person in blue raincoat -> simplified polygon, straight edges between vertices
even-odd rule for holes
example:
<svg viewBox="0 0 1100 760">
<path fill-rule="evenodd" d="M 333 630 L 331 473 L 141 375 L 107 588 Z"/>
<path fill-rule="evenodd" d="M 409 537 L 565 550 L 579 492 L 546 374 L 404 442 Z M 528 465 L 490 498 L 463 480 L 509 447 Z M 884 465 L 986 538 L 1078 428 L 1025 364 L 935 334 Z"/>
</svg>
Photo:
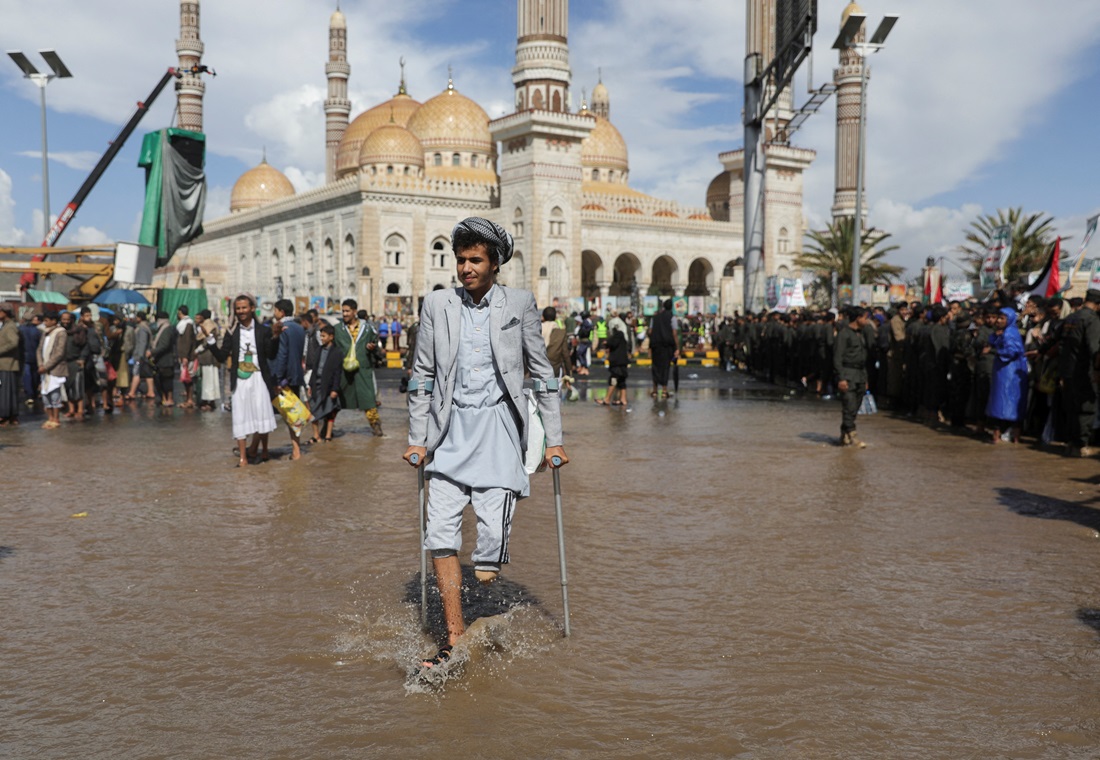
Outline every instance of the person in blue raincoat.
<svg viewBox="0 0 1100 760">
<path fill-rule="evenodd" d="M 986 416 L 990 419 L 993 443 L 998 443 L 1005 429 L 1010 429 L 1012 442 L 1018 442 L 1021 422 L 1026 411 L 1028 367 L 1021 335 L 1016 325 L 1018 316 L 1011 307 L 1003 307 L 998 314 L 994 332 L 985 351 L 994 354 L 994 362 L 989 399 L 986 408 Z"/>
</svg>

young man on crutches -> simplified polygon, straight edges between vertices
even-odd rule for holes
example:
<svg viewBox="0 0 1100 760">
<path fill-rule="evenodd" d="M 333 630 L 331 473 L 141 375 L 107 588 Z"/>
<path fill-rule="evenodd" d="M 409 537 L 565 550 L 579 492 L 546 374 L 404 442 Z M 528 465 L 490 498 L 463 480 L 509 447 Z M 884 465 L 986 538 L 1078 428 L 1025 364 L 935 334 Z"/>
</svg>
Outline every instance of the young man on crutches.
<svg viewBox="0 0 1100 760">
<path fill-rule="evenodd" d="M 403 458 L 415 466 L 425 466 L 430 483 L 424 549 L 431 552 L 449 638 L 436 655 L 421 662 L 426 669 L 448 661 L 453 646 L 465 631 L 461 600 L 461 519 L 465 504 L 471 503 L 477 516 L 477 544 L 472 557 L 478 581 L 492 583 L 508 559 L 508 539 L 516 499 L 528 496 L 529 482 L 524 465 L 529 411 L 523 391 L 525 369 L 530 375 L 546 435 L 546 466 L 560 466 L 569 462 L 563 447 L 557 380 L 547 356 L 533 293 L 495 284 L 496 273 L 513 255 L 513 239 L 500 225 L 474 216 L 455 226 L 451 239 L 461 288 L 433 291 L 424 298 L 412 375 L 407 392 L 410 415 L 409 446 Z"/>
</svg>

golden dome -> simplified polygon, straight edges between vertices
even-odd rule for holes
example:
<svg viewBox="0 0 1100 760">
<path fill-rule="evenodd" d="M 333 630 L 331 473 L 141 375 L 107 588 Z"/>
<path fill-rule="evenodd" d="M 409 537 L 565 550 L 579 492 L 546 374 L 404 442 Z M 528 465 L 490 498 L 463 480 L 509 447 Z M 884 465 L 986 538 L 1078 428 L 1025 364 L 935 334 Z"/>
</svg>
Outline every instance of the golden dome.
<svg viewBox="0 0 1100 760">
<path fill-rule="evenodd" d="M 389 123 L 377 128 L 363 141 L 358 159 L 358 165 L 377 164 L 399 164 L 424 167 L 424 151 L 418 139 L 406 128 L 395 123 Z"/>
<path fill-rule="evenodd" d="M 330 29 L 346 29 L 346 20 L 344 15 L 338 8 L 330 18 Z"/>
<path fill-rule="evenodd" d="M 677 214 L 671 211 L 666 209 L 667 210 L 660 210 L 654 213 L 654 217 L 673 218 L 679 218 Z"/>
<path fill-rule="evenodd" d="M 359 156 L 363 142 L 376 128 L 392 123 L 406 128 L 411 117 L 422 104 L 405 94 L 398 94 L 388 101 L 365 111 L 355 118 L 347 128 L 337 148 L 336 168 L 337 176 L 341 178 L 357 171 L 359 166 Z"/>
<path fill-rule="evenodd" d="M 589 168 L 600 167 L 614 169 L 626 173 L 629 169 L 627 146 L 624 139 L 611 122 L 597 115 L 587 112 L 596 119 L 596 126 L 589 135 L 582 142 L 582 166 Z"/>
<path fill-rule="evenodd" d="M 582 206 L 582 211 L 604 211 L 608 210 L 603 206 L 597 203 L 590 202 Z"/>
<path fill-rule="evenodd" d="M 284 174 L 267 163 L 265 158 L 259 165 L 245 172 L 236 182 L 231 192 L 230 211 L 237 212 L 253 208 L 284 198 L 293 196 L 295 192 L 293 186 Z"/>
<path fill-rule="evenodd" d="M 709 207 L 712 203 L 728 203 L 730 194 L 731 184 L 731 177 L 729 171 L 724 171 L 715 177 L 709 185 L 706 194 L 706 203 Z"/>
<path fill-rule="evenodd" d="M 641 210 L 634 207 L 624 207 L 619 209 L 618 213 L 622 214 L 641 215 L 645 215 Z"/>
<path fill-rule="evenodd" d="M 852 13 L 862 15 L 865 13 L 860 6 L 853 0 L 851 0 L 842 13 L 841 22 L 842 27 Z"/>
<path fill-rule="evenodd" d="M 449 84 L 446 90 L 425 102 L 409 119 L 407 126 L 414 136 L 418 138 L 426 151 L 441 150 L 463 150 L 489 154 L 493 153 L 494 145 L 488 126 L 489 116 L 479 105 L 453 88 L 453 84 Z"/>
<path fill-rule="evenodd" d="M 688 217 L 689 220 L 712 221 L 712 217 L 708 214 L 702 213 L 695 213 Z"/>
</svg>

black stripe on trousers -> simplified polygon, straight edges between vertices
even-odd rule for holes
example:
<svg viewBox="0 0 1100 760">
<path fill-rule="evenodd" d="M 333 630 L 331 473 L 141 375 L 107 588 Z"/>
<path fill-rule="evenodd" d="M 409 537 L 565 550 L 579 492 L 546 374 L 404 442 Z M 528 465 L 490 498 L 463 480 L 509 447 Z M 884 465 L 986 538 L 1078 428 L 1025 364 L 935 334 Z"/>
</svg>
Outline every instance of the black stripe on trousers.
<svg viewBox="0 0 1100 760">
<path fill-rule="evenodd" d="M 507 564 L 509 560 L 507 548 L 510 531 L 510 526 L 515 499 L 515 492 L 508 491 L 502 513 L 502 542 L 500 552 L 498 559 L 498 563 L 502 565 Z"/>
</svg>

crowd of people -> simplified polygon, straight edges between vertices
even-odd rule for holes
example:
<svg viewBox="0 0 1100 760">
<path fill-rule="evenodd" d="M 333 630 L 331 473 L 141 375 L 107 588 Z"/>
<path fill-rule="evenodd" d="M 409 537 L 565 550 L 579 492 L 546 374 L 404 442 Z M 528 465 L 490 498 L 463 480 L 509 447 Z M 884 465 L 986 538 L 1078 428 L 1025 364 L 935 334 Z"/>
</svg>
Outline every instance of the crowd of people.
<svg viewBox="0 0 1100 760">
<path fill-rule="evenodd" d="M 1100 378 L 1100 291 L 1090 289 L 1085 298 L 1045 298 L 1033 295 L 1021 299 L 1000 289 L 986 301 L 927 305 L 918 301 L 870 309 L 857 336 L 865 352 L 866 389 L 879 405 L 932 424 L 971 429 L 995 442 L 1017 442 L 1027 435 L 1045 444 L 1063 443 L 1070 456 L 1092 456 L 1095 452 L 1097 383 Z M 725 368 L 739 367 L 773 383 L 795 384 L 826 398 L 841 391 L 836 355 L 837 339 L 857 314 L 840 316 L 831 311 L 800 311 L 751 314 L 724 319 L 713 339 Z"/>
<path fill-rule="evenodd" d="M 242 447 L 241 462 L 267 458 L 267 435 L 277 427 L 272 400 L 289 389 L 310 410 L 304 422 L 313 422 L 313 436 L 306 443 L 332 441 L 336 414 L 344 408 L 363 412 L 375 435 L 382 436 L 373 368 L 385 365 L 385 341 L 378 335 L 382 324 L 395 349 L 402 333 L 414 340 L 415 328 L 404 328 L 398 320 L 373 321 L 351 298 L 343 302 L 339 318 L 322 316 L 314 309 L 295 317 L 293 303 L 285 298 L 275 303 L 273 316 L 264 322 L 259 319 L 254 299 L 244 294 L 235 299 L 233 314 L 225 327 L 205 309 L 192 316 L 187 305 L 179 307 L 174 325 L 165 311 L 155 312 L 152 319 L 143 310 L 126 319 L 116 314 L 96 316 L 91 306 L 74 311 L 43 310 L 17 323 L 14 307 L 0 304 L 0 426 L 17 426 L 26 412 L 45 412 L 44 429 L 57 429 L 66 421 L 79 422 L 98 412 L 109 415 L 125 405 L 153 402 L 160 406 L 212 411 L 221 408 L 234 413 L 235 439 L 254 436 L 251 446 Z M 300 457 L 301 413 L 291 426 L 292 459 Z"/>
</svg>

